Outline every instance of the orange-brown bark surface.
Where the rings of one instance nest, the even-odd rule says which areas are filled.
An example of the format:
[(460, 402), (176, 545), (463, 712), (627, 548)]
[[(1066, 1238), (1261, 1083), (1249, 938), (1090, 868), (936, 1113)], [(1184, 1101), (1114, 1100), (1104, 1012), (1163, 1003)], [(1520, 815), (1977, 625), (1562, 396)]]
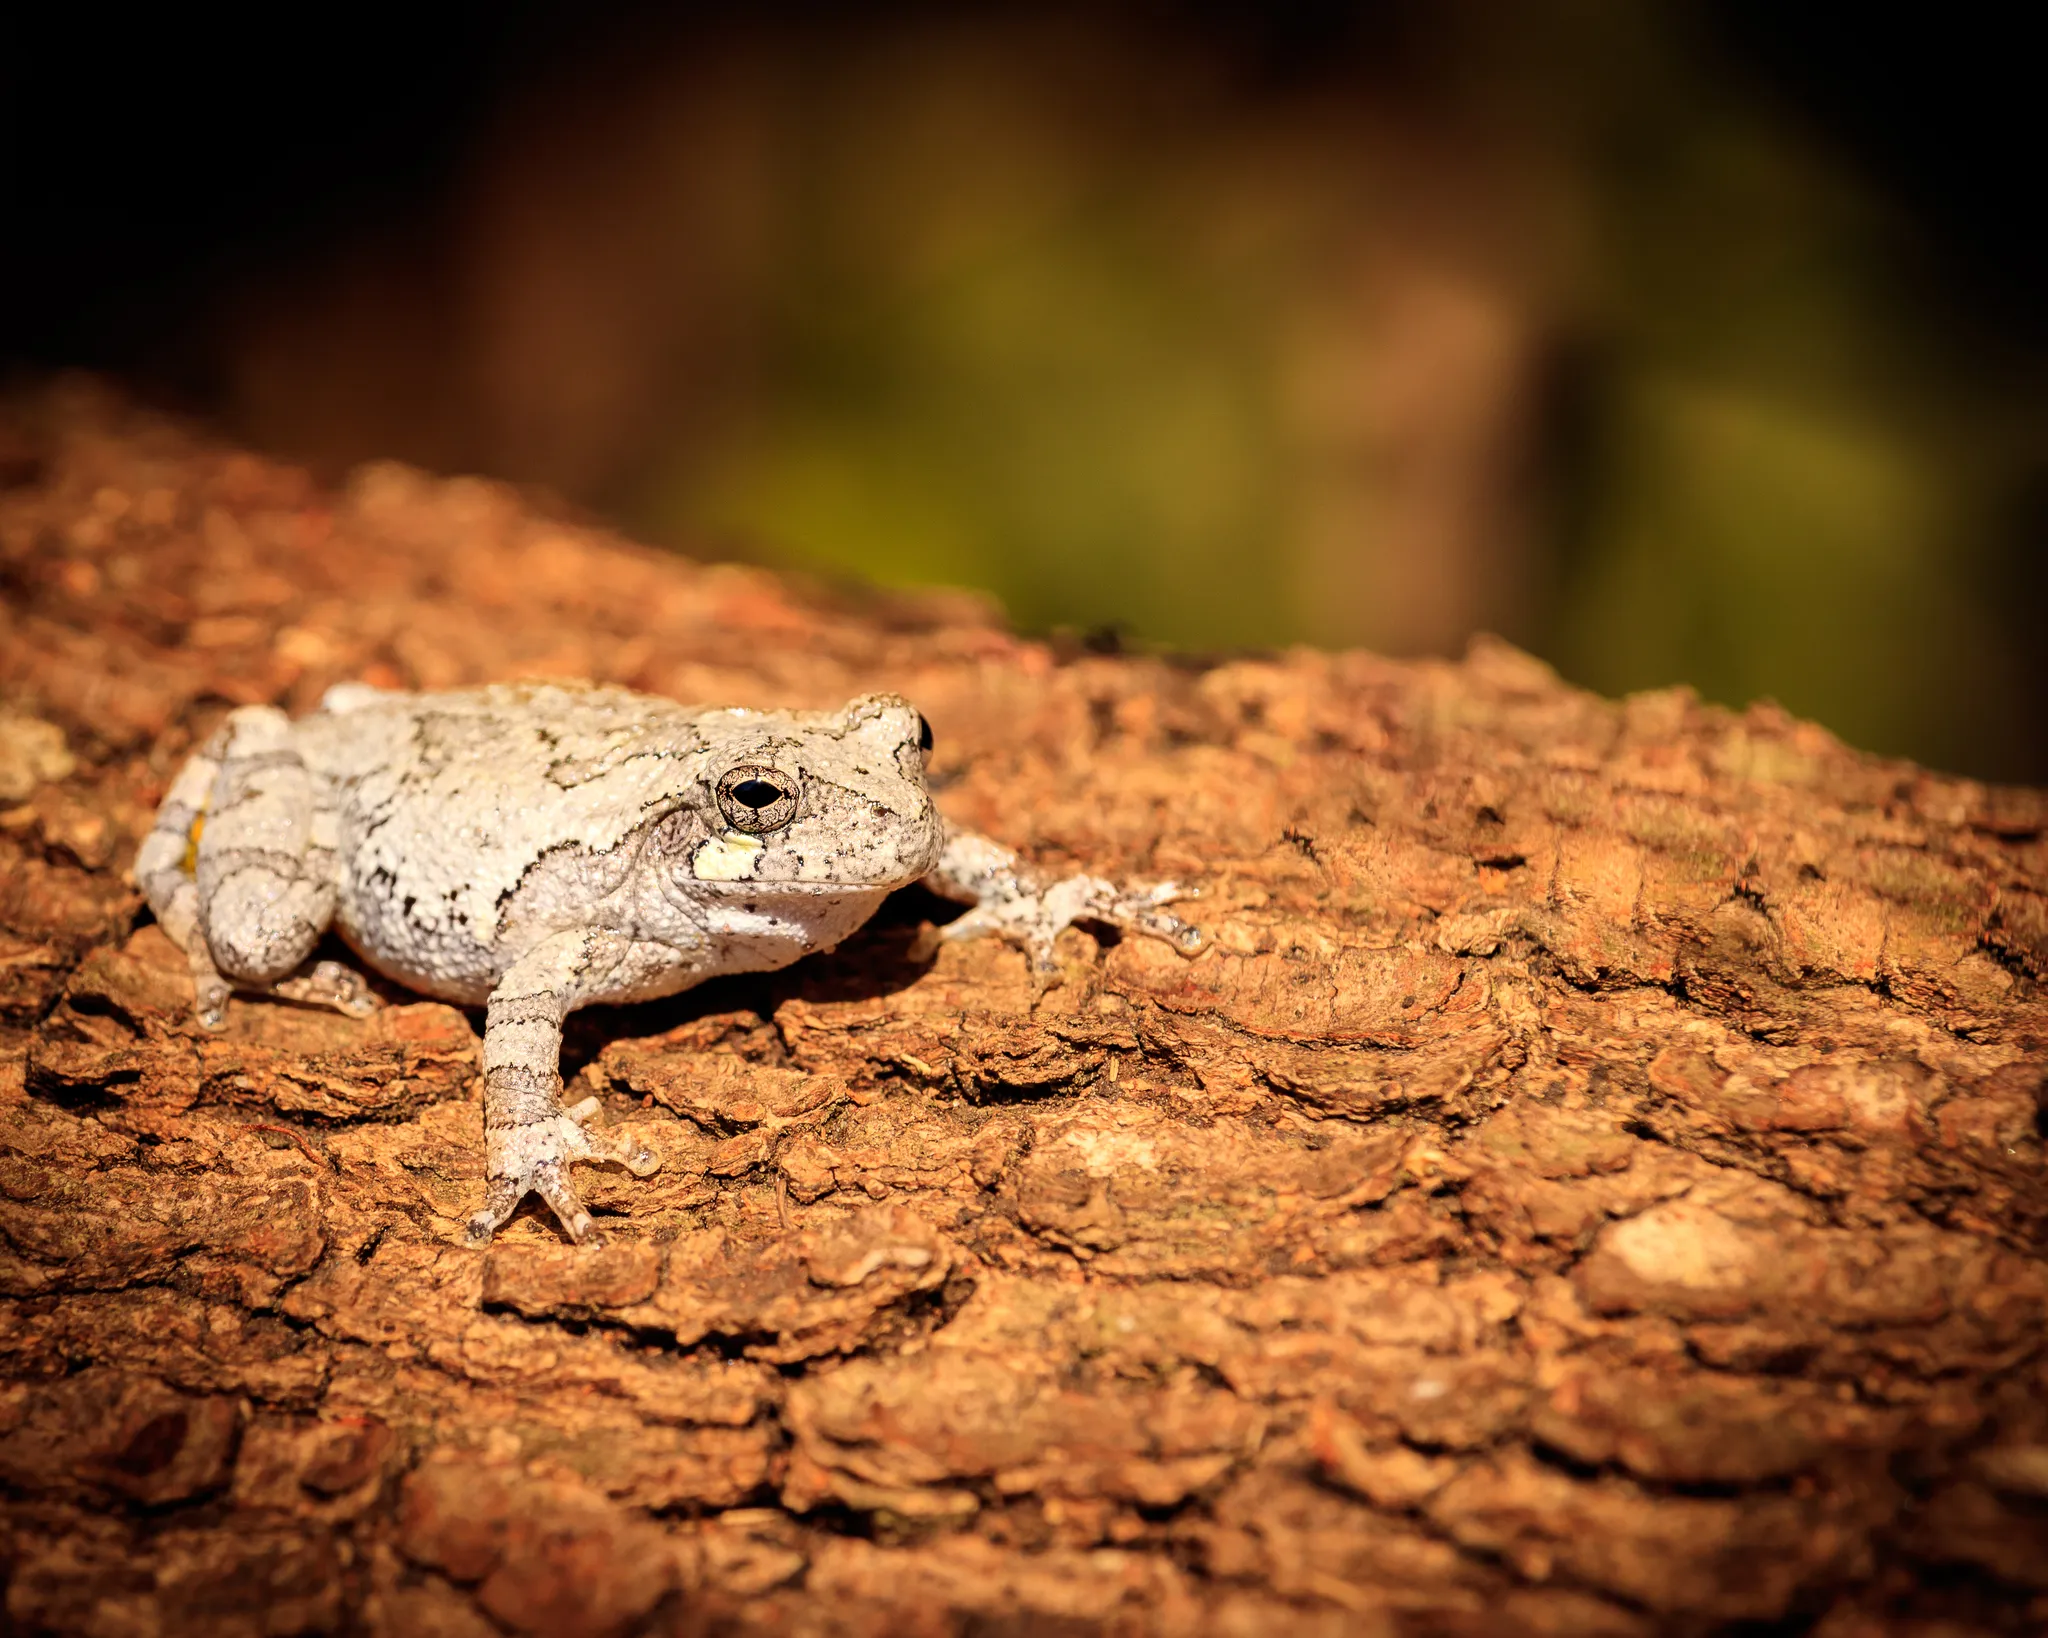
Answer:
[[(1065, 652), (1011, 636), (963, 601), (834, 603), (748, 569), (698, 567), (536, 511), (503, 488), (373, 467), (338, 490), (74, 388), (14, 403), (0, 426), (0, 1526), (12, 1630), (79, 1634), (1266, 1633), (2036, 1632), (2048, 1625), (2048, 1207), (2041, 1128), (2048, 1045), (2048, 800), (1865, 757), (1767, 706), (1734, 715), (1674, 691), (1608, 703), (1490, 642), (1456, 664), (1305, 652), (1207, 665)], [(655, 1177), (581, 1173), (610, 1243), (573, 1249), (531, 1201), (485, 1255), (458, 1243), (482, 1187), (477, 1017), (391, 989), (367, 1022), (254, 999), (216, 1036), (195, 1027), (188, 978), (123, 872), (178, 762), (234, 703), (310, 704), (343, 677), (429, 688), (541, 673), (591, 676), (702, 703), (826, 705), (875, 687), (907, 693), (936, 725), (942, 806), (1050, 866), (1198, 883), (1209, 951), (1190, 963), (1154, 941), (1065, 934), (1061, 980), (1041, 991), (1014, 950), (921, 937), (945, 906), (907, 894), (838, 952), (781, 973), (573, 1019), (564, 1072), (667, 1156)]]

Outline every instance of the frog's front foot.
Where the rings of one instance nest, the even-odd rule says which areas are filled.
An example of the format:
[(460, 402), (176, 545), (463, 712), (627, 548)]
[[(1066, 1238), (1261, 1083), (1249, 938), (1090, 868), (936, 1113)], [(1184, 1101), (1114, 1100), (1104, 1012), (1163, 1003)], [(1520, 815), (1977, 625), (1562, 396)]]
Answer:
[(593, 1218), (584, 1207), (568, 1177), (568, 1166), (575, 1162), (618, 1162), (639, 1177), (651, 1175), (661, 1164), (659, 1154), (630, 1132), (592, 1133), (588, 1125), (601, 1109), (597, 1099), (588, 1097), (569, 1109), (531, 1122), (488, 1131), (486, 1201), (465, 1227), (465, 1241), (472, 1249), (485, 1247), (530, 1191), (546, 1201), (573, 1242), (588, 1245), (600, 1240)]
[(1146, 887), (1121, 888), (1102, 878), (1080, 874), (1047, 884), (1019, 883), (1020, 890), (1009, 896), (990, 896), (943, 929), (940, 936), (949, 940), (995, 935), (1025, 950), (1034, 973), (1042, 979), (1059, 971), (1054, 945), (1059, 933), (1076, 922), (1092, 921), (1162, 939), (1183, 955), (1193, 957), (1205, 947), (1201, 930), (1162, 909), (1164, 905), (1198, 897), (1197, 890), (1169, 882)]

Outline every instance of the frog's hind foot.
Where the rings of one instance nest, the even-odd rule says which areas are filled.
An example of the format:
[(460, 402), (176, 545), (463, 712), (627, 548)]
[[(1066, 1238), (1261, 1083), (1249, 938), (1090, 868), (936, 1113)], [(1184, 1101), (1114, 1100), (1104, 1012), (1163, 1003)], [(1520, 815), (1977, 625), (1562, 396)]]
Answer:
[(342, 963), (330, 960), (308, 963), (298, 971), (270, 985), (234, 985), (217, 970), (202, 942), (188, 959), (195, 992), (195, 1018), (204, 1029), (216, 1033), (226, 1029), (228, 1000), (237, 990), (247, 994), (273, 996), (298, 1003), (329, 1008), (353, 1018), (367, 1018), (383, 1005), (362, 975)]
[(190, 964), (195, 993), (194, 1014), (201, 1027), (216, 1034), (226, 1029), (227, 1005), (233, 988), (214, 968), (210, 960), (203, 953), (192, 958)]
[(318, 960), (274, 984), (270, 993), (295, 1002), (330, 1008), (353, 1018), (368, 1017), (380, 1009), (382, 1004), (361, 974), (341, 962), (330, 960)]

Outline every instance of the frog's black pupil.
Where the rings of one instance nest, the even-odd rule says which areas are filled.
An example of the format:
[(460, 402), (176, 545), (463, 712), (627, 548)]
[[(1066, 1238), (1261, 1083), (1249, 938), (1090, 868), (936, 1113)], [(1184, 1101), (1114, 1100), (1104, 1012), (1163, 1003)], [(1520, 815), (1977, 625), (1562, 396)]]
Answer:
[(747, 779), (732, 787), (732, 795), (741, 803), (750, 808), (758, 810), (772, 806), (783, 799), (784, 793), (779, 787), (767, 781), (758, 779)]
[(919, 740), (919, 747), (921, 751), (928, 753), (933, 749), (934, 737), (929, 722), (920, 715), (918, 720), (920, 725)]

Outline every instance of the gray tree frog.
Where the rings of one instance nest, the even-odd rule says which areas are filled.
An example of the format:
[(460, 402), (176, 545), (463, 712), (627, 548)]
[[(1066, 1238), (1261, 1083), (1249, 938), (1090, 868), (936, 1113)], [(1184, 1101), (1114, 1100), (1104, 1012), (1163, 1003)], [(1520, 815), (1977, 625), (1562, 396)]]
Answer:
[(1054, 935), (1078, 918), (1110, 923), (1198, 952), (1201, 934), (1161, 907), (1188, 894), (1172, 883), (1125, 891), (1091, 875), (1048, 881), (994, 841), (948, 829), (926, 790), (930, 727), (905, 699), (876, 693), (833, 712), (694, 709), (613, 687), (536, 682), (423, 695), (341, 684), (299, 721), (267, 705), (238, 708), (176, 775), (133, 872), (159, 922), (190, 959), (200, 1023), (221, 1029), (231, 988), (367, 1012), (378, 1002), (354, 970), (310, 955), (330, 925), (378, 973), (438, 999), (485, 1007), (486, 1200), (466, 1227), (469, 1244), (485, 1246), (529, 1191), (539, 1193), (578, 1243), (596, 1232), (567, 1175), (572, 1161), (616, 1161), (645, 1177), (660, 1160), (640, 1143), (592, 1130), (596, 1099), (561, 1108), (559, 1058), (564, 1016), (581, 1005), (667, 996), (720, 974), (776, 969), (845, 940), (892, 891), (918, 881), (972, 908), (943, 931), (954, 938), (993, 933), (1025, 947), (1037, 971), (1051, 970)]

